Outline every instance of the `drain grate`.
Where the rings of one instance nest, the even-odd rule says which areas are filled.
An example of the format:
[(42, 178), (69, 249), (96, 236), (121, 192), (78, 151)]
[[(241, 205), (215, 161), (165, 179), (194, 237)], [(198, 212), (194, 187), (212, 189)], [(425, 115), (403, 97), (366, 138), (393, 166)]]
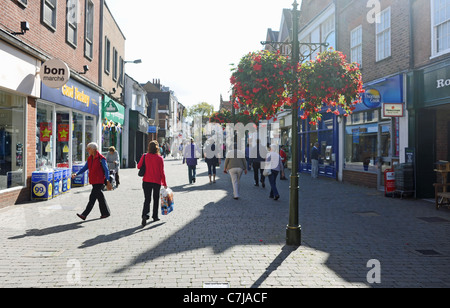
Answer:
[(437, 256), (441, 255), (440, 253), (434, 250), (430, 249), (420, 249), (422, 250), (417, 250), (415, 251), (422, 255), (427, 256)]
[(24, 257), (37, 258), (46, 258), (57, 257), (61, 255), (64, 251), (65, 250), (34, 250), (36, 251), (31, 251), (24, 255)]
[(449, 220), (439, 217), (417, 217), (417, 218), (429, 223), (443, 223), (450, 222)]
[(353, 214), (363, 217), (376, 217), (381, 215), (376, 212), (370, 211), (366, 211), (368, 212), (354, 212)]

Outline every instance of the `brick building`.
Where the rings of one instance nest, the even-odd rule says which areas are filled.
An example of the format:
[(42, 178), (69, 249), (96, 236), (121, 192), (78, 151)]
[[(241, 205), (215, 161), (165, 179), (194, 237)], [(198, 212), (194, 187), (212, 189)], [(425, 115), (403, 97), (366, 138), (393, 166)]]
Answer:
[[(108, 10), (104, 0), (70, 1), (58, 1), (54, 0), (32, 1), (13, 0), (3, 1), (0, 13), (0, 62), (2, 69), (0, 76), (0, 208), (31, 199), (31, 178), (34, 171), (46, 172), (59, 167), (69, 169), (86, 161), (85, 145), (93, 141), (101, 145), (102, 137), (102, 102), (106, 94), (111, 94), (113, 87), (105, 75), (104, 57), (107, 53), (104, 47), (104, 33), (108, 33), (117, 49), (117, 72), (116, 79), (119, 83), (116, 94), (119, 98), (123, 81), (124, 37), (120, 32), (119, 39), (115, 38), (117, 31), (109, 29), (113, 17), (103, 20), (104, 12)], [(51, 196), (60, 192), (56, 187), (48, 186), (45, 191)], [(64, 80), (63, 84), (56, 86), (54, 80)], [(47, 72), (55, 75), (42, 77)]]
[(410, 128), (409, 138), (411, 147), (415, 150), (417, 197), (434, 197), (434, 188), (431, 184), (442, 182), (442, 177), (434, 171), (436, 167), (435, 163), (440, 160), (450, 161), (450, 42), (446, 30), (450, 23), (450, 1), (426, 0), (428, 1), (411, 1), (412, 25), (411, 48), (413, 52), (411, 60), (412, 69), (408, 74), (408, 108)]
[[(405, 150), (408, 146), (408, 118), (405, 106), (405, 86), (406, 74), (411, 68), (411, 45), (410, 10), (408, 1), (397, 1), (387, 0), (378, 2), (372, 7), (367, 7), (367, 3), (363, 1), (347, 0), (337, 0), (336, 8), (337, 49), (347, 55), (350, 62), (359, 62), (362, 73), (365, 91), (363, 103), (358, 105), (353, 114), (341, 123), (340, 139), (343, 140), (340, 155), (341, 159), (339, 169), (343, 180), (380, 189), (384, 188), (384, 171), (393, 167), (394, 163), (404, 163)], [(388, 117), (383, 111), (383, 106), (391, 106), (392, 103), (404, 112), (393, 117)]]

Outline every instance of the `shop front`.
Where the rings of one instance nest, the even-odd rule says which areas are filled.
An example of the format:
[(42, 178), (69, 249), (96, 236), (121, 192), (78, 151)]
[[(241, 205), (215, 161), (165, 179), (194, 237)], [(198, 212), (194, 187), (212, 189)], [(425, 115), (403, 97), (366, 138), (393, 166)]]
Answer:
[(12, 205), (16, 203), (29, 200), (30, 190), (31, 173), (34, 169), (34, 148), (29, 146), (33, 144), (34, 136), (34, 125), (33, 120), (35, 116), (35, 100), (40, 94), (40, 83), (36, 72), (40, 67), (40, 61), (34, 57), (24, 53), (11, 45), (0, 40), (0, 66), (2, 67), (0, 77), (0, 207)]
[(147, 145), (148, 123), (148, 117), (135, 110), (129, 110), (129, 148), (128, 152), (129, 154), (129, 158), (128, 167), (133, 168), (137, 165), (142, 155), (147, 152)]
[(100, 94), (96, 91), (83, 84), (71, 79), (65, 85), (60, 88), (51, 88), (42, 83), (41, 98), (37, 101), (36, 130), (36, 170), (40, 171), (58, 168), (71, 168), (75, 165), (84, 164), (87, 158), (86, 145), (92, 142), (98, 143), (99, 138), (98, 127)]
[(415, 149), (416, 179), (416, 196), (419, 198), (435, 198), (434, 183), (441, 183), (443, 178), (442, 175), (435, 171), (436, 165), (439, 161), (450, 161), (450, 59), (413, 72), (408, 75), (408, 105), (410, 129), (409, 139), (411, 148)]
[(102, 103), (102, 151), (104, 155), (108, 152), (109, 147), (114, 146), (118, 152), (120, 157), (122, 157), (122, 134), (125, 116), (125, 107), (107, 96), (105, 94)]
[(400, 141), (400, 134), (403, 126), (407, 126), (407, 121), (404, 115), (403, 75), (398, 75), (366, 84), (363, 102), (359, 104), (353, 113), (344, 120), (343, 146), (343, 180), (350, 183), (361, 184), (373, 188), (384, 189), (384, 171), (393, 167), (394, 162), (399, 162), (400, 150), (404, 145)]

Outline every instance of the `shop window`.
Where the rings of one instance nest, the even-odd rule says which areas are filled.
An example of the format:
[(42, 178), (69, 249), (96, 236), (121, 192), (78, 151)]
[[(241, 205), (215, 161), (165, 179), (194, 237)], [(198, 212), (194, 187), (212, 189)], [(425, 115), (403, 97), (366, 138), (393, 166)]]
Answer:
[[(85, 142), (85, 146), (92, 142), (97, 142), (96, 136), (97, 128), (96, 122), (96, 118), (91, 116), (85, 116), (85, 138), (86, 138)], [(87, 162), (87, 159), (89, 155), (85, 150), (85, 159)]]
[(85, 151), (85, 147), (83, 139), (84, 131), (83, 126), (84, 128), (84, 118), (83, 114), (73, 112), (73, 126), (72, 131), (73, 129), (72, 150), (72, 163), (75, 165), (83, 163), (83, 154)]
[(36, 169), (39, 170), (51, 169), (53, 166), (53, 157), (52, 159), (53, 151), (53, 110), (54, 110), (53, 106), (41, 103), (37, 103), (37, 116), (36, 139)]
[[(347, 120), (345, 131), (345, 167), (347, 170), (377, 172), (377, 160), (379, 156), (384, 157), (392, 157), (391, 140), (391, 127), (390, 123), (379, 123), (379, 110), (371, 110), (366, 112), (356, 113), (350, 116)], [(379, 147), (378, 143), (379, 139), (381, 143)]]
[(25, 149), (25, 104), (26, 98), (17, 96), (0, 91), (0, 191), (9, 188), (25, 185), (25, 173), (24, 169)]

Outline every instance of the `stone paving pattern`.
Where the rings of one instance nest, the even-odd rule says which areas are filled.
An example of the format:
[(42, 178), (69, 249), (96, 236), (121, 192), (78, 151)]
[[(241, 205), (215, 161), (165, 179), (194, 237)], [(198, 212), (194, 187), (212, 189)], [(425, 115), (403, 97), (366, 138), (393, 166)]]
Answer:
[[(174, 190), (175, 202), (174, 211), (157, 222), (152, 222), (143, 228), (140, 223), (143, 200), (142, 179), (137, 176), (137, 169), (120, 170), (122, 185), (116, 190), (105, 193), (112, 215), (106, 219), (99, 219), (100, 214), (97, 203), (86, 222), (75, 216), (86, 207), (91, 187), (75, 188), (63, 195), (45, 202), (32, 202), (0, 209), (0, 287), (175, 287), (180, 288), (203, 287), (204, 283), (227, 283), (231, 288), (348, 287), (450, 287), (450, 209), (436, 210), (433, 203), (421, 200), (388, 198), (381, 192), (375, 190), (322, 178), (315, 180), (304, 174), (300, 175), (300, 222), (302, 229), (302, 245), (298, 247), (285, 246), (285, 236), (289, 210), (289, 181), (277, 181), (281, 196), (277, 202), (269, 198), (268, 180), (265, 188), (253, 186), (253, 170), (241, 178), (241, 199), (233, 200), (230, 177), (218, 169), (217, 183), (209, 185), (206, 164), (199, 160), (196, 184), (188, 185), (187, 166), (176, 160), (166, 159), (167, 184)], [(370, 283), (367, 278), (370, 268), (367, 263), (372, 259), (379, 260), (381, 283)]]

